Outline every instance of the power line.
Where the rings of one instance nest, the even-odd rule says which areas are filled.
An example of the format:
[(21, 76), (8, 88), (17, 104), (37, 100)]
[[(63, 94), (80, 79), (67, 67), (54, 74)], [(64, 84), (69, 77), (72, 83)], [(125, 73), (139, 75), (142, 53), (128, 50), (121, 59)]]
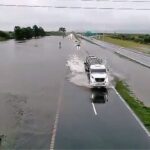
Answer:
[[(150, 3), (150, 1), (148, 0), (134, 0), (130, 1), (122, 0), (113, 0), (110, 2), (118, 2), (125, 3), (123, 2), (127, 3), (125, 2), (132, 3)], [(108, 2), (108, 1), (107, 0), (107, 2)]]
[[(140, 3), (150, 3), (150, 0), (76, 0), (76, 2), (118, 2), (122, 3), (126, 2), (124, 3), (128, 2), (135, 3), (133, 2)], [(54, 0), (57, 1), (61, 1), (62, 2), (63, 1), (74, 2), (74, 0)]]
[(65, 6), (59, 6), (45, 5), (22, 5), (8, 4), (0, 4), (0, 7), (20, 7), (29, 8), (27, 7), (32, 8), (32, 7), (39, 8), (48, 8), (63, 9), (84, 9), (99, 10), (150, 10), (150, 8), (126, 8), (122, 7), (118, 8), (110, 7), (79, 7)]
[[(76, 0), (78, 2), (82, 1), (85, 2), (150, 2), (150, 0)], [(68, 2), (73, 1), (75, 1), (73, 0), (54, 0), (57, 1), (70, 1)]]

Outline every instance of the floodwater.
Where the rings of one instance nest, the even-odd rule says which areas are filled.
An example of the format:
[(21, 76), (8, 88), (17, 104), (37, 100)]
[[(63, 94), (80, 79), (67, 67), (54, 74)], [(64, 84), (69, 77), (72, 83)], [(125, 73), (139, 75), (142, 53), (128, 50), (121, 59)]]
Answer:
[[(20, 43), (12, 40), (5, 42), (0, 42), (0, 135), (4, 135), (2, 144), (4, 148), (9, 149), (25, 149), (31, 148), (38, 149), (40, 148), (45, 149), (49, 148), (51, 132), (55, 116), (59, 90), (60, 90), (61, 82), (65, 79), (65, 75), (66, 55), (74, 49), (73, 42), (68, 42), (68, 38), (56, 37), (47, 37), (39, 39), (34, 39)], [(63, 47), (59, 48), (58, 42), (61, 41)]]
[[(116, 94), (112, 89), (102, 92), (90, 90), (86, 73), (85, 74), (83, 63), (87, 53), (94, 54), (107, 60), (107, 65), (113, 74), (139, 85), (140, 84), (137, 80), (140, 74), (139, 68), (143, 71), (143, 67), (121, 58), (108, 51), (105, 51), (96, 46), (84, 41), (81, 44), (81, 48), (77, 49), (75, 43), (67, 38), (57, 37), (45, 37), (40, 39), (34, 39), (20, 43), (13, 40), (0, 43), (0, 125), (0, 135), (2, 139), (1, 145), (3, 149), (13, 149), (17, 150), (26, 149), (49, 149), (52, 135), (53, 127), (57, 110), (57, 105), (60, 94), (63, 101), (60, 108), (60, 116), (57, 136), (56, 137), (56, 148), (68, 148), (72, 149), (91, 148), (133, 148), (136, 144), (136, 148), (149, 148), (150, 146), (149, 139), (143, 130)], [(98, 115), (96, 119), (92, 108), (91, 102), (95, 103)], [(59, 45), (60, 40), (62, 44), (60, 49)], [(69, 144), (65, 139), (70, 140)], [(145, 86), (141, 83), (141, 88)], [(133, 73), (137, 71), (138, 75)], [(125, 125), (127, 121), (129, 125)], [(89, 145), (86, 144), (88, 140)], [(148, 75), (143, 77), (147, 78)], [(111, 142), (106, 142), (111, 140)]]

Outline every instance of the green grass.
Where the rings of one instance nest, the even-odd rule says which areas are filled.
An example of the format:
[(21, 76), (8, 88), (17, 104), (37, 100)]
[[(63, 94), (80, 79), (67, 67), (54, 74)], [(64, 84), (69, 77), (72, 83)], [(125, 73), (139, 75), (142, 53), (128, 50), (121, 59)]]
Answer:
[(143, 123), (148, 130), (150, 131), (150, 107), (147, 107), (140, 101), (135, 97), (128, 86), (122, 81), (117, 81), (116, 85), (116, 89), (123, 98), (128, 104), (135, 113)]
[(8, 40), (2, 37), (0, 37), (0, 41), (3, 41)]
[(105, 36), (104, 39), (103, 39), (102, 38), (98, 40), (105, 40), (104, 41), (114, 44), (127, 48), (131, 48), (136, 50), (142, 52), (149, 54), (150, 54), (150, 45), (146, 44), (142, 44), (137, 42), (126, 40), (117, 39), (109, 37), (110, 36)]

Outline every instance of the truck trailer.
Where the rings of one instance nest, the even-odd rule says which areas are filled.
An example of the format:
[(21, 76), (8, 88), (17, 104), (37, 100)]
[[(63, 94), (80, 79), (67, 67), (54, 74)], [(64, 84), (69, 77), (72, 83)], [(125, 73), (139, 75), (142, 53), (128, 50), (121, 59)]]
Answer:
[(109, 83), (108, 76), (108, 74), (107, 69), (104, 63), (103, 64), (103, 60), (98, 58), (94, 56), (87, 56), (85, 61), (84, 63), (85, 67), (85, 71), (87, 72), (89, 79), (90, 86), (94, 88), (95, 87), (99, 88), (101, 87), (105, 87), (106, 89)]

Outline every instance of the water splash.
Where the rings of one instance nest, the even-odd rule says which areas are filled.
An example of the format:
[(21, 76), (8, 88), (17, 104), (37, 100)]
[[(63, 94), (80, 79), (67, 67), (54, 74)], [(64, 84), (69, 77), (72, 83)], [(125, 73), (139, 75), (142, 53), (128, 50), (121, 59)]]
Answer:
[(74, 55), (70, 56), (67, 62), (67, 65), (72, 73), (81, 73), (85, 72), (84, 69), (84, 61), (79, 58), (75, 53)]
[[(89, 81), (87, 76), (87, 72), (86, 74), (84, 66), (84, 62), (83, 60), (79, 54), (73, 54), (75, 55), (71, 55), (68, 60), (66, 64), (67, 67), (69, 68), (70, 72), (68, 76), (67, 76), (69, 81), (74, 84), (80, 86), (88, 88), (90, 88)], [(113, 72), (111, 69), (108, 73), (108, 75), (109, 83), (108, 88), (110, 88), (114, 87), (116, 80), (115, 82), (116, 78), (116, 74), (115, 76)], [(105, 63), (106, 65), (106, 61), (105, 59)]]
[(68, 76), (69, 81), (74, 84), (79, 86), (88, 87), (89, 89), (89, 83), (86, 72), (85, 71), (84, 66), (84, 62), (78, 55), (74, 54), (75, 55), (70, 56), (68, 60), (66, 65), (69, 69), (70, 70), (70, 74)]

